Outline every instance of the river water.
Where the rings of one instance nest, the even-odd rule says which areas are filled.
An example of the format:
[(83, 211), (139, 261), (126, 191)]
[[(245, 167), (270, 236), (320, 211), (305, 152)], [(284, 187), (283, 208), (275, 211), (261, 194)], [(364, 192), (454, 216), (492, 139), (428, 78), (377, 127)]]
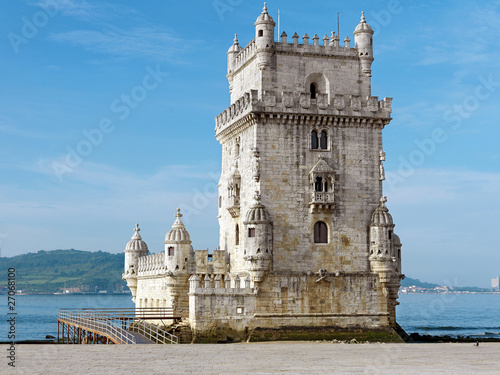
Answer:
[[(482, 337), (493, 337), (500, 338), (500, 294), (402, 294), (399, 299), (400, 304), (397, 308), (397, 322), (409, 333), (417, 332), (421, 334)], [(16, 302), (16, 341), (45, 339), (46, 335), (57, 336), (57, 309), (72, 308), (134, 308), (130, 295), (68, 295), (21, 295), (15, 296)], [(7, 342), (9, 329), (7, 296), (4, 296), (3, 311), (4, 319), (0, 319), (0, 342)]]

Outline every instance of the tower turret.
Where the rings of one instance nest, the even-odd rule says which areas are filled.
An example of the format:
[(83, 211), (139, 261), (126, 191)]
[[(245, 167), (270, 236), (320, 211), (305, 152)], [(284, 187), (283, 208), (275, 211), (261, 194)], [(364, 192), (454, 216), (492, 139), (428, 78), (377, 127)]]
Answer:
[(374, 32), (365, 19), (364, 12), (362, 12), (361, 20), (353, 33), (355, 37), (355, 48), (357, 48), (361, 63), (362, 72), (369, 77), (371, 77), (371, 65), (374, 59), (373, 56), (373, 39), (372, 37)]
[(254, 204), (247, 213), (244, 221), (245, 231), (244, 235), (245, 241), (245, 260), (250, 263), (249, 271), (255, 283), (262, 282), (266, 272), (271, 270), (272, 250), (272, 224), (265, 206), (260, 203), (260, 197), (256, 192)]
[(273, 52), (274, 42), (274, 29), (276, 25), (272, 17), (268, 14), (267, 7), (267, 3), (264, 3), (263, 13), (258, 17), (255, 23), (256, 31), (256, 36), (255, 38), (259, 63), (259, 69), (264, 70), (270, 63)]
[(192, 250), (190, 236), (183, 223), (180, 218), (183, 216), (180, 212), (180, 208), (177, 208), (177, 212), (175, 215), (176, 219), (173, 224), (171, 230), (166, 235), (164, 243), (165, 245), (165, 264), (169, 272), (176, 273), (187, 273)]
[(229, 88), (231, 93), (232, 89), (233, 79), (233, 75), (235, 63), (235, 57), (240, 53), (242, 49), (239, 43), (237, 36), (237, 34), (235, 34), (235, 36), (233, 44), (229, 49), (227, 53), (228, 57), (227, 76), (227, 78), (229, 82), (230, 87)]
[(137, 223), (134, 229), (135, 232), (131, 239), (127, 244), (125, 250), (125, 258), (124, 273), (122, 277), (127, 283), (127, 285), (131, 291), (132, 295), (132, 299), (135, 303), (135, 299), (137, 287), (137, 270), (138, 260), (140, 257), (147, 256), (149, 252), (147, 245), (142, 239), (139, 233), (140, 229)]
[(385, 301), (386, 308), (389, 315), (389, 320), (390, 324), (395, 324), (395, 308), (397, 304), (398, 292), (401, 276), (401, 253), (400, 255), (401, 244), (399, 237), (394, 234), (393, 230), (394, 226), (392, 217), (389, 212), (385, 204), (387, 200), (387, 197), (382, 197), (378, 206), (373, 213), (370, 225), (370, 254), (369, 258), (371, 271), (377, 273), (380, 284)]

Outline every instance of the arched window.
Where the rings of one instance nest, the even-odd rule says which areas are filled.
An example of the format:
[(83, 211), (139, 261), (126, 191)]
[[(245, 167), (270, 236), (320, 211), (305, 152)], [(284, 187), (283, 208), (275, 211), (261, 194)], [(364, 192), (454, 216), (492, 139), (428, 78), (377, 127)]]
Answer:
[(328, 190), (328, 180), (329, 179), (325, 178), (324, 183), (324, 191), (327, 192)]
[(311, 133), (311, 149), (318, 149), (318, 134), (316, 130), (313, 130)]
[(239, 245), (239, 226), (240, 225), (236, 224), (235, 231), (235, 245)]
[(311, 83), (310, 85), (310, 89), (311, 99), (316, 99), (317, 89), (316, 85), (315, 83)]
[(314, 226), (314, 243), (328, 243), (328, 230), (327, 225), (323, 222), (317, 222)]
[(324, 129), (322, 132), (321, 130), (320, 144), (320, 148), (326, 150), (328, 148), (327, 141), (327, 133)]
[(322, 192), (323, 190), (323, 182), (321, 177), (317, 177), (315, 181), (315, 191), (318, 192)]

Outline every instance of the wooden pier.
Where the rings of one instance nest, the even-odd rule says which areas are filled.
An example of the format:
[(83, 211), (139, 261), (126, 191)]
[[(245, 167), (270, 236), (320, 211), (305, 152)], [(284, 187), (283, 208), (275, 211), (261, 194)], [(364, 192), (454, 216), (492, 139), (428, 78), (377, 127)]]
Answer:
[(166, 326), (168, 322), (176, 322), (181, 320), (180, 313), (175, 312), (172, 308), (131, 308), (127, 309), (59, 309), (58, 315), (57, 342), (69, 344), (132, 344), (145, 343), (178, 344), (179, 340), (177, 336), (170, 334), (151, 322), (160, 323)]

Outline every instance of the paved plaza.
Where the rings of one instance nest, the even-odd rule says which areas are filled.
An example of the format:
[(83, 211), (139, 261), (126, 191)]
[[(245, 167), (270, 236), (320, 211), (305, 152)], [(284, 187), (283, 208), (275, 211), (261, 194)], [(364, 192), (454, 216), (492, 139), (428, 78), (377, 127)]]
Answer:
[[(137, 374), (141, 375), (174, 374), (347, 374), (500, 374), (500, 343), (481, 343), (479, 347), (468, 344), (342, 344), (326, 342), (273, 342), (268, 343), (214, 344), (176, 345), (16, 345), (16, 369), (7, 365), (8, 359), (3, 356), (3, 363), (0, 368), (0, 374), (27, 374), (31, 375), (74, 374)], [(1, 345), (4, 353), (8, 351), (8, 345)]]

